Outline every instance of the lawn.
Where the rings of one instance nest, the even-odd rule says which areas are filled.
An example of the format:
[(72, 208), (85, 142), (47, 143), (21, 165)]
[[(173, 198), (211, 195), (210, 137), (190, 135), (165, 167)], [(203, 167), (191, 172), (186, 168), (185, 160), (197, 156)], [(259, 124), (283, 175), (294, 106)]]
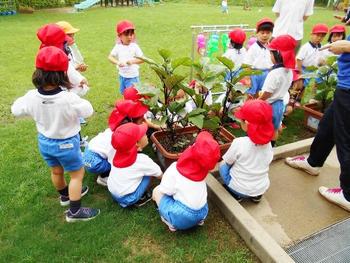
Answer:
[[(29, 119), (15, 120), (10, 113), (10, 106), (14, 100), (32, 88), (31, 75), (34, 69), (34, 59), (40, 43), (36, 37), (36, 31), (42, 24), (64, 20), (81, 29), (75, 37), (89, 67), (86, 76), (90, 83), (91, 89), (86, 97), (94, 106), (95, 114), (83, 128), (83, 133), (91, 138), (106, 127), (106, 119), (118, 95), (115, 67), (108, 62), (107, 57), (114, 44), (115, 38), (114, 28), (117, 21), (126, 18), (132, 20), (137, 28), (137, 40), (143, 51), (148, 57), (157, 58), (157, 49), (164, 48), (171, 49), (176, 56), (186, 56), (190, 54), (191, 46), (191, 25), (207, 24), (228, 24), (247, 23), (254, 26), (258, 19), (267, 16), (272, 17), (271, 7), (255, 8), (251, 11), (243, 11), (239, 8), (230, 7), (230, 15), (222, 15), (218, 6), (198, 4), (168, 3), (152, 7), (134, 8), (95, 8), (79, 13), (69, 13), (61, 11), (38, 11), (31, 15), (21, 15), (0, 17), (0, 87), (2, 96), (0, 98), (0, 171), (1, 177), (0, 190), (1, 194), (0, 213), (0, 261), (5, 262), (194, 262), (256, 262), (256, 258), (246, 247), (244, 243), (223, 218), (215, 206), (211, 203), (209, 216), (204, 227), (185, 232), (171, 234), (160, 221), (158, 213), (152, 204), (137, 210), (122, 209), (112, 201), (106, 190), (95, 183), (95, 175), (88, 174), (85, 179), (90, 188), (90, 194), (82, 200), (85, 205), (101, 208), (102, 214), (92, 222), (69, 224), (64, 221), (63, 208), (59, 206), (57, 195), (51, 183), (48, 169), (38, 153), (34, 123)], [(315, 13), (307, 22), (305, 28), (307, 36), (313, 23), (322, 21), (331, 25), (336, 22), (331, 16), (332, 12), (316, 8)], [(141, 65), (141, 81), (155, 82), (156, 78), (146, 65)], [(293, 140), (297, 140), (296, 132), (292, 132)]]

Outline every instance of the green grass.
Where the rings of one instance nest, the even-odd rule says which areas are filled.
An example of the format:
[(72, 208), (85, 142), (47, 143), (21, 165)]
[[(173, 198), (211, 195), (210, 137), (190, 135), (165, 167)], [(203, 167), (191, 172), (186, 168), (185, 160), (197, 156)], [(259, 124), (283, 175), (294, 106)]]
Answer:
[[(100, 208), (103, 213), (95, 220), (87, 223), (71, 224), (65, 223), (63, 213), (64, 209), (59, 206), (57, 195), (51, 183), (48, 169), (38, 153), (34, 123), (30, 119), (15, 120), (10, 113), (10, 106), (15, 99), (33, 87), (31, 83), (31, 75), (34, 69), (34, 59), (40, 43), (36, 37), (36, 30), (43, 24), (62, 20), (66, 20), (82, 30), (75, 37), (89, 67), (86, 76), (90, 83), (91, 89), (86, 98), (92, 102), (95, 110), (94, 115), (83, 128), (83, 134), (92, 137), (106, 128), (108, 114), (118, 95), (115, 68), (107, 61), (107, 57), (114, 44), (115, 37), (114, 28), (117, 21), (126, 18), (132, 20), (137, 28), (137, 39), (145, 55), (155, 59), (158, 48), (168, 48), (177, 56), (190, 55), (191, 45), (190, 25), (246, 23), (254, 25), (259, 18), (272, 15), (270, 7), (263, 8), (260, 14), (255, 7), (250, 13), (231, 7), (229, 16), (222, 16), (219, 6), (195, 4), (167, 4), (152, 7), (136, 8), (95, 8), (79, 13), (62, 13), (46, 11), (39, 11), (31, 15), (21, 15), (0, 17), (0, 88), (1, 92), (0, 103), (0, 173), (1, 177), (0, 190), (0, 256), (1, 262), (190, 262), (256, 262), (256, 258), (245, 246), (243, 242), (223, 218), (214, 205), (210, 204), (209, 217), (204, 227), (181, 233), (170, 234), (160, 221), (158, 213), (152, 205), (136, 210), (123, 210), (113, 203), (106, 189), (95, 184), (95, 176), (88, 174), (84, 181), (90, 188), (90, 194), (82, 201), (86, 205)], [(315, 14), (306, 24), (306, 36), (310, 31), (311, 25), (316, 22), (333, 23), (330, 11), (317, 9)], [(141, 65), (141, 77), (143, 81), (155, 82), (156, 78), (146, 65)]]

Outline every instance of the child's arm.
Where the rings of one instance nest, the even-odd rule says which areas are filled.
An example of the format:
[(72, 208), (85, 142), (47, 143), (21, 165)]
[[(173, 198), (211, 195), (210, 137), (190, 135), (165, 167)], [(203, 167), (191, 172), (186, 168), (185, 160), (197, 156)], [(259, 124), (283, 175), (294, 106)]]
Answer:
[(137, 64), (141, 64), (144, 62), (142, 60), (137, 58), (134, 58), (126, 62), (127, 65)]
[(28, 115), (27, 103), (25, 102), (27, 101), (25, 97), (26, 97), (26, 95), (24, 96), (19, 98), (15, 100), (15, 101), (11, 107), (11, 111), (14, 116), (19, 117)]
[(78, 117), (88, 118), (89, 117), (93, 114), (93, 108), (90, 102), (86, 100), (81, 98), (77, 95), (73, 93), (69, 93), (71, 94), (71, 100), (70, 102), (72, 107), (75, 111)]
[(266, 100), (272, 96), (272, 93), (265, 91), (263, 91), (259, 97), (260, 100)]
[(119, 64), (118, 60), (112, 55), (110, 54), (108, 57), (108, 59), (112, 64), (117, 65)]
[(296, 62), (297, 65), (296, 66), (300, 74), (302, 73), (302, 65), (303, 61), (299, 59), (296, 60), (297, 64)]

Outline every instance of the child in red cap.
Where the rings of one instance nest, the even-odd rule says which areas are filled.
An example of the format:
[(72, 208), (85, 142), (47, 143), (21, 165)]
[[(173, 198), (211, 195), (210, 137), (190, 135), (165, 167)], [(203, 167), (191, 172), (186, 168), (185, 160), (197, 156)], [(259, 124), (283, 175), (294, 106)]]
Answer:
[(267, 102), (260, 100), (247, 100), (244, 104), (235, 114), (236, 118), (241, 120), (241, 126), (243, 130), (247, 132), (247, 136), (236, 138), (232, 143), (229, 149), (223, 156), (219, 169), (220, 175), (223, 179), (225, 188), (239, 201), (243, 199), (249, 199), (256, 203), (260, 202), (262, 196), (270, 186), (268, 174), (269, 166), (273, 158), (273, 150), (270, 142), (274, 134), (274, 130), (272, 122), (272, 107)]
[[(31, 90), (24, 96), (17, 99), (10, 109), (15, 116), (30, 116), (35, 120), (38, 133), (38, 142), (41, 155), (51, 169), (51, 175), (52, 181), (60, 196), (60, 202), (62, 206), (70, 205), (70, 209), (66, 212), (66, 222), (83, 221), (92, 219), (98, 215), (100, 211), (97, 209), (81, 207), (81, 197), (88, 192), (88, 187), (82, 187), (82, 182), (84, 175), (84, 167), (79, 142), (80, 123), (77, 121), (78, 117), (88, 117), (92, 115), (93, 111), (91, 104), (74, 93), (62, 89), (64, 88), (69, 90), (71, 87), (66, 72), (68, 68), (68, 58), (62, 50), (53, 46), (48, 46), (39, 50), (36, 59), (36, 69), (33, 75), (32, 82), (36, 86), (37, 90)], [(71, 178), (69, 186), (67, 186), (64, 175), (64, 171), (68, 172)]]
[(207, 188), (205, 179), (209, 171), (213, 169), (220, 158), (220, 151), (218, 143), (214, 140), (211, 134), (205, 131), (201, 131), (198, 135), (194, 144), (186, 149), (181, 155), (178, 161), (171, 164), (165, 172), (161, 182), (153, 191), (153, 199), (157, 204), (162, 221), (168, 225), (170, 231), (183, 230), (188, 229), (197, 225), (202, 225), (208, 213), (207, 194)]
[(128, 207), (133, 205), (142, 206), (151, 199), (151, 194), (147, 191), (152, 177), (161, 178), (162, 172), (159, 166), (148, 156), (142, 153), (137, 153), (148, 145), (148, 140), (146, 135), (147, 125), (145, 124), (138, 125), (134, 123), (127, 123), (118, 127), (113, 133), (111, 143), (116, 152), (113, 156), (109, 156), (109, 159), (112, 160), (112, 165), (110, 174), (107, 181), (108, 189), (112, 196), (113, 200), (117, 202), (122, 207)]
[(143, 54), (140, 48), (135, 42), (135, 27), (131, 21), (125, 20), (121, 20), (116, 26), (116, 32), (119, 38), (116, 44), (110, 53), (108, 57), (109, 61), (113, 64), (115, 64), (119, 73), (120, 89), (120, 93), (123, 94), (125, 89), (131, 86), (135, 83), (139, 83), (139, 64), (143, 63), (143, 61), (135, 57), (142, 57)]
[(256, 34), (257, 40), (248, 50), (244, 60), (244, 64), (247, 64), (256, 69), (262, 70), (262, 74), (256, 75), (251, 76), (251, 88), (246, 92), (254, 97), (261, 89), (263, 85), (268, 72), (271, 68), (273, 66), (269, 50), (268, 51), (267, 46), (270, 40), (274, 26), (274, 24), (272, 20), (268, 18), (264, 18), (257, 22), (256, 29), (257, 33)]
[(268, 47), (271, 53), (271, 57), (274, 64), (273, 68), (268, 74), (264, 83), (259, 99), (265, 100), (273, 107), (273, 123), (275, 131), (274, 141), (276, 141), (278, 137), (278, 131), (281, 125), (284, 111), (289, 101), (289, 95), (288, 91), (293, 81), (293, 73), (292, 71), (295, 67), (295, 49), (297, 45), (297, 41), (289, 35), (280, 35), (271, 41)]
[(238, 28), (235, 29), (229, 32), (230, 43), (230, 47), (228, 49), (223, 55), (225, 57), (229, 58), (234, 64), (235, 65), (234, 70), (235, 72), (239, 70), (240, 69), (246, 55), (246, 50), (243, 46), (246, 39), (246, 34), (242, 29)]
[[(344, 40), (346, 37), (346, 30), (345, 26), (341, 25), (335, 25), (330, 29), (330, 33), (327, 42), (330, 44), (336, 41), (340, 40)], [(332, 56), (336, 56), (336, 54), (335, 54), (328, 49), (326, 49), (322, 51), (323, 58), (325, 61), (328, 57)]]
[(148, 108), (140, 102), (128, 100), (117, 101), (115, 108), (111, 113), (109, 117), (109, 127), (104, 131), (100, 133), (89, 141), (88, 147), (86, 147), (83, 156), (84, 164), (87, 171), (91, 173), (98, 174), (97, 183), (103, 186), (107, 187), (107, 182), (108, 178), (111, 168), (111, 160), (108, 160), (108, 156), (114, 156), (116, 150), (112, 147), (111, 142), (112, 134), (118, 126), (125, 123), (132, 122), (139, 124), (144, 123), (144, 115), (148, 110)]

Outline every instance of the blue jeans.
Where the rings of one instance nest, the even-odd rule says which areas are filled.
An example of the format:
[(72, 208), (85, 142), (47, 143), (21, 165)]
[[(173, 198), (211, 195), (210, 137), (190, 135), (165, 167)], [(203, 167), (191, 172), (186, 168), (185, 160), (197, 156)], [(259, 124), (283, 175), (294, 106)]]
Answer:
[(174, 200), (172, 196), (164, 195), (160, 201), (159, 207), (159, 211), (160, 215), (176, 229), (179, 230), (183, 230), (188, 229), (197, 225), (207, 217), (209, 209), (207, 203), (201, 208), (199, 210), (195, 210), (190, 208), (178, 201)]
[(98, 154), (92, 151), (88, 148), (86, 148), (83, 154), (83, 159), (85, 167), (88, 172), (96, 174), (100, 174), (105, 173), (111, 170), (111, 166), (107, 159), (104, 158)]
[(80, 146), (80, 138), (79, 134), (69, 138), (65, 139), (53, 139), (45, 137), (43, 134), (38, 134), (38, 142), (39, 150), (43, 158), (49, 167), (60, 166), (67, 172), (74, 171), (78, 170), (84, 166), (81, 153)]
[(120, 76), (119, 75), (120, 87), (120, 93), (123, 95), (125, 89), (132, 86), (137, 83), (139, 82), (139, 77), (127, 78)]
[(126, 207), (130, 206), (138, 202), (143, 195), (146, 191), (148, 187), (151, 180), (151, 177), (147, 176), (144, 176), (140, 184), (134, 192), (123, 196), (117, 196), (112, 194), (112, 197), (115, 202), (119, 203), (120, 206), (125, 208)]

